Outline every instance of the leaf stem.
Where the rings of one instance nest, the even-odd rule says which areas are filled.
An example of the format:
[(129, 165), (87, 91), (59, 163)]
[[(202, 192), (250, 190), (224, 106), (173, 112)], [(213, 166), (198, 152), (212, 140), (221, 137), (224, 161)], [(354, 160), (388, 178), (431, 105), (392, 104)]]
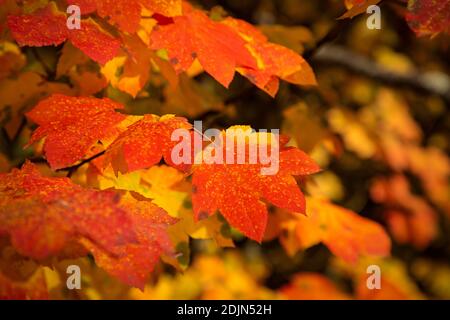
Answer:
[(75, 165), (68, 167), (58, 169), (55, 171), (68, 171), (67, 177), (71, 177), (74, 172), (79, 168), (85, 164), (90, 162), (95, 159), (105, 154), (105, 150), (102, 151), (88, 158), (83, 160), (79, 163)]

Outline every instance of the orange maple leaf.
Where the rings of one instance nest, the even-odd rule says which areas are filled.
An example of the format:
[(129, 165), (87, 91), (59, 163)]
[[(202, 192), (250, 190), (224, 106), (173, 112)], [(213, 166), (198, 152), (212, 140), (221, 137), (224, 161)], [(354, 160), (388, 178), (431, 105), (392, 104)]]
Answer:
[(296, 229), (296, 233), (300, 242), (306, 246), (310, 246), (314, 242), (322, 241), (329, 248), (331, 252), (347, 261), (355, 262), (360, 255), (381, 256), (381, 257), (389, 255), (391, 243), (389, 238), (385, 231), (378, 223), (362, 217), (355, 213), (342, 207), (333, 204), (325, 200), (310, 197), (307, 200), (309, 217), (304, 218), (300, 217)]
[(120, 196), (114, 192), (86, 189), (74, 184), (67, 178), (50, 178), (42, 176), (34, 165), (28, 162), (20, 170), (15, 169), (10, 173), (0, 175), (0, 234), (10, 234), (13, 245), (20, 253), (37, 259), (41, 259), (58, 253), (69, 240), (82, 236), (90, 239), (104, 249), (117, 254), (117, 247), (128, 242), (136, 242), (136, 236), (133, 230), (133, 224), (127, 213), (120, 205)]
[(53, 169), (57, 169), (69, 166), (84, 157), (91, 146), (100, 139), (106, 137), (115, 127), (120, 122), (127, 117), (113, 110), (118, 109), (123, 109), (122, 105), (107, 98), (100, 99), (87, 97), (71, 97), (59, 94), (55, 94), (38, 103), (31, 111), (26, 114), (28, 118), (39, 125), (38, 129), (34, 132), (30, 140), (29, 145), (45, 137), (44, 151), (47, 159)]
[[(244, 164), (220, 164), (214, 163), (209, 165), (206, 160), (201, 164), (193, 165), (193, 177), (192, 181), (193, 189), (192, 195), (193, 207), (196, 220), (201, 219), (213, 214), (218, 210), (227, 220), (233, 226), (250, 238), (260, 242), (265, 231), (267, 220), (267, 206), (260, 200), (263, 198), (277, 206), (301, 213), (305, 213), (305, 199), (292, 175), (304, 176), (320, 171), (318, 165), (307, 155), (298, 149), (286, 147), (282, 141), (279, 152), (279, 171), (273, 175), (261, 175), (261, 169), (265, 166), (261, 164), (250, 164), (247, 156)], [(237, 142), (235, 150), (232, 150), (235, 158), (240, 144)], [(202, 155), (205, 160), (208, 155), (205, 150)], [(224, 153), (228, 149), (224, 140)], [(227, 131), (236, 129), (232, 127)], [(259, 148), (263, 143), (258, 143)]]
[(193, 8), (188, 3), (183, 2), (183, 16), (174, 17), (171, 23), (156, 26), (151, 34), (151, 40), (150, 47), (153, 49), (167, 49), (170, 60), (175, 69), (179, 72), (188, 70), (196, 58), (197, 58), (204, 69), (221, 84), (227, 87), (233, 79), (236, 67), (243, 67), (256, 68), (255, 60), (245, 46), (245, 41), (235, 32), (230, 27), (218, 22), (213, 21), (203, 12)]
[(393, 235), (394, 239), (400, 243), (410, 243), (418, 249), (424, 249), (438, 236), (438, 217), (435, 211), (425, 200), (411, 192), (409, 183), (405, 176), (398, 174), (391, 177), (384, 178), (382, 177), (376, 179), (371, 187), (371, 195), (373, 200), (378, 203), (382, 203), (386, 208), (384, 214), (389, 228)]
[(98, 15), (103, 18), (108, 18), (110, 23), (118, 26), (121, 30), (129, 33), (133, 33), (137, 31), (141, 17), (141, 11), (143, 7), (155, 13), (170, 17), (172, 16), (181, 15), (181, 4), (182, 0), (68, 0), (67, 2), (70, 4), (78, 5), (82, 13), (87, 14), (97, 11)]
[(175, 223), (177, 219), (170, 217), (164, 210), (149, 202), (145, 201), (136, 201), (130, 195), (125, 201), (124, 207), (127, 207), (134, 212), (131, 217), (137, 237), (139, 243), (129, 243), (120, 247), (118, 254), (112, 255), (87, 239), (82, 242), (92, 253), (98, 266), (102, 268), (125, 283), (139, 288), (143, 291), (150, 272), (152, 272), (160, 256), (163, 254), (173, 255), (172, 243), (166, 230), (168, 226)]
[(122, 33), (121, 38), (123, 45), (122, 49), (117, 56), (102, 67), (102, 72), (106, 77), (112, 86), (130, 94), (131, 96), (135, 97), (148, 81), (150, 73), (152, 52), (142, 41), (136, 34), (127, 35)]
[(172, 141), (171, 136), (174, 130), (179, 129), (191, 130), (191, 126), (187, 121), (187, 119), (170, 115), (159, 117), (155, 115), (145, 115), (143, 119), (130, 126), (114, 140), (107, 150), (104, 161), (105, 166), (111, 163), (114, 169), (121, 172), (127, 172), (150, 167), (158, 163), (164, 158), (165, 162), (172, 165), (171, 156), (172, 149), (178, 142)]
[(91, 19), (83, 19), (80, 24), (81, 29), (69, 29), (66, 24), (67, 19), (66, 14), (59, 11), (56, 7), (55, 3), (52, 2), (44, 8), (37, 10), (30, 14), (16, 15), (9, 15), (7, 21), (8, 26), (11, 31), (14, 38), (20, 46), (41, 46), (58, 45), (69, 39), (77, 49), (78, 48), (91, 58), (99, 63), (104, 64), (115, 56), (120, 46), (120, 42), (115, 38), (103, 30)]
[(323, 199), (308, 197), (306, 202), (307, 204), (307, 216), (292, 215), (289, 217), (282, 218), (281, 227), (285, 232), (280, 234), (282, 243), (291, 254), (295, 253), (299, 249), (305, 249), (322, 242), (328, 247), (333, 254), (349, 262), (353, 263), (357, 261), (360, 255), (377, 256), (385, 256), (389, 255), (391, 244), (390, 240), (384, 229), (377, 223), (373, 221), (362, 217), (354, 212), (339, 206), (333, 204)]
[(12, 243), (19, 253), (37, 259), (42, 259), (59, 253), (69, 244), (79, 240), (92, 253), (100, 266), (129, 285), (143, 287), (146, 279), (162, 253), (173, 254), (166, 228), (177, 221), (160, 208), (147, 201), (138, 201), (128, 194), (122, 195), (111, 190), (103, 191), (83, 188), (74, 184), (67, 178), (50, 178), (42, 176), (34, 165), (28, 162), (20, 170), (15, 169), (10, 173), (0, 175), (0, 235), (10, 235)]
[(273, 97), (277, 93), (279, 85), (279, 78), (295, 84), (312, 86), (317, 84), (314, 73), (309, 65), (300, 55), (289, 49), (280, 45), (268, 42), (267, 38), (263, 33), (253, 26), (245, 21), (229, 17), (220, 22), (229, 26), (234, 30), (247, 42), (246, 46), (257, 61), (257, 68), (241, 67), (237, 69), (239, 73), (246, 77), (259, 88), (265, 91)]

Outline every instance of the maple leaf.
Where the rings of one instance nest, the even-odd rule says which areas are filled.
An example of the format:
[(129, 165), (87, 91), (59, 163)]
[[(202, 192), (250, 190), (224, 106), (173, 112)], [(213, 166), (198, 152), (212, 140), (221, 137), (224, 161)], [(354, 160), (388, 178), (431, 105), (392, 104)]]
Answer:
[(101, 71), (109, 81), (112, 86), (130, 94), (131, 96), (135, 97), (148, 81), (150, 72), (151, 52), (138, 36), (134, 35), (122, 35), (123, 49), (119, 55), (111, 60), (102, 67)]
[(42, 176), (34, 165), (27, 162), (20, 170), (16, 169), (9, 173), (0, 175), (0, 191), (1, 195), (0, 208), (0, 235), (10, 235), (12, 244), (21, 254), (37, 259), (42, 259), (59, 253), (72, 241), (80, 241), (95, 257), (98, 265), (127, 284), (142, 288), (148, 276), (162, 253), (172, 254), (172, 245), (166, 230), (167, 226), (176, 222), (162, 209), (147, 201), (139, 201), (128, 194), (121, 194), (110, 190), (104, 191), (83, 188), (74, 184), (67, 178), (49, 178)]
[(269, 95), (274, 96), (278, 90), (279, 82), (278, 78), (295, 84), (304, 85), (317, 85), (314, 73), (308, 63), (299, 55), (293, 51), (280, 45), (268, 42), (267, 37), (260, 31), (250, 24), (244, 21), (229, 17), (220, 22), (229, 26), (234, 30), (247, 42), (246, 46), (257, 61), (257, 68), (249, 68), (245, 66), (237, 68), (238, 72), (246, 77), (259, 88), (267, 92)]
[(184, 181), (185, 175), (181, 172), (171, 167), (165, 165), (157, 166), (153, 166), (148, 169), (137, 170), (129, 173), (115, 175), (113, 171), (109, 169), (101, 170), (103, 168), (97, 166), (95, 162), (89, 168), (87, 174), (87, 178), (90, 184), (95, 186), (102, 190), (113, 188), (122, 190), (133, 191), (147, 198), (152, 199), (152, 202), (167, 211), (169, 215), (176, 217), (186, 198), (187, 193), (176, 189), (171, 189), (176, 185), (180, 184)]
[(34, 165), (28, 162), (23, 165), (21, 170), (15, 169), (10, 173), (0, 175), (0, 191), (1, 195), (0, 210), (0, 234), (9, 234), (14, 247), (22, 254), (38, 259), (42, 259), (58, 253), (70, 239), (80, 236), (90, 239), (104, 249), (117, 254), (117, 247), (127, 242), (136, 242), (136, 237), (133, 231), (133, 224), (126, 212), (119, 204), (120, 196), (110, 191), (99, 191), (83, 188), (74, 184), (67, 178), (49, 178), (42, 176)]
[(425, 36), (427, 35), (434, 36), (442, 32), (450, 34), (450, 1), (448, 0), (437, 1), (433, 0), (410, 0), (408, 3), (408, 7), (409, 11), (406, 15), (406, 19), (411, 29), (419, 36)]
[(149, 275), (153, 270), (160, 256), (163, 254), (173, 255), (172, 243), (167, 232), (167, 226), (174, 224), (177, 220), (167, 215), (166, 211), (151, 203), (146, 201), (138, 201), (128, 195), (124, 204), (125, 209), (128, 205), (130, 210), (134, 211), (131, 217), (135, 232), (137, 236), (138, 243), (129, 243), (120, 247), (116, 255), (112, 255), (91, 241), (83, 238), (82, 242), (92, 253), (98, 266), (102, 268), (125, 283), (139, 288), (143, 290)]
[(322, 241), (330, 250), (334, 254), (349, 262), (355, 263), (360, 256), (368, 255), (371, 256), (385, 256), (389, 255), (391, 243), (389, 238), (383, 228), (377, 223), (362, 217), (355, 213), (342, 207), (333, 204), (323, 199), (307, 197), (306, 201), (307, 205), (307, 216), (295, 215), (279, 209), (270, 217), (270, 222), (272, 226), (271, 234), (280, 236), (280, 240), (286, 251), (291, 255), (295, 254), (298, 250), (308, 248)]
[(100, 99), (87, 97), (71, 97), (59, 94), (55, 94), (41, 101), (31, 111), (26, 114), (28, 118), (39, 125), (38, 129), (34, 132), (30, 140), (29, 145), (45, 137), (44, 151), (47, 159), (53, 169), (57, 169), (66, 167), (83, 158), (91, 146), (100, 139), (104, 138), (113, 131), (118, 123), (125, 120), (126, 116), (114, 111), (116, 109), (123, 109), (122, 105), (107, 98)]
[(55, 3), (51, 2), (47, 7), (37, 10), (30, 14), (16, 15), (9, 15), (7, 21), (8, 26), (14, 38), (20, 46), (43, 46), (58, 45), (67, 40), (71, 41), (73, 45), (81, 50), (92, 59), (102, 64), (104, 64), (115, 56), (120, 46), (120, 42), (115, 38), (104, 31), (91, 19), (83, 19), (80, 23), (81, 29), (68, 29), (66, 23), (67, 18), (65, 13), (60, 12), (56, 7)]
[(183, 17), (174, 17), (173, 22), (155, 27), (151, 35), (151, 49), (167, 49), (170, 60), (178, 72), (188, 70), (196, 58), (206, 71), (227, 88), (233, 77), (235, 69), (246, 77), (261, 89), (274, 96), (278, 90), (279, 82), (278, 78), (297, 84), (308, 85), (316, 85), (315, 77), (310, 67), (302, 57), (288, 48), (268, 42), (267, 38), (259, 30), (242, 20), (227, 18), (219, 22), (212, 21), (202, 12), (193, 8), (184, 2)]
[(108, 18), (111, 24), (117, 25), (121, 30), (129, 33), (133, 33), (137, 31), (141, 17), (142, 6), (154, 13), (169, 17), (181, 15), (181, 6), (182, 0), (93, 0), (69, 0), (66, 2), (79, 6), (83, 14), (88, 14), (97, 11), (98, 15), (103, 18)]
[[(202, 154), (204, 160), (201, 164), (193, 166), (193, 173), (192, 184), (193, 192), (192, 199), (195, 216), (197, 220), (213, 214), (218, 210), (232, 226), (236, 228), (252, 239), (261, 241), (266, 227), (267, 219), (267, 206), (260, 200), (263, 198), (277, 206), (297, 212), (305, 213), (304, 197), (292, 175), (305, 176), (319, 171), (319, 167), (304, 153), (300, 149), (284, 147), (282, 142), (279, 152), (279, 171), (273, 175), (261, 175), (262, 164), (250, 164), (247, 157), (245, 164), (208, 164), (207, 160), (211, 155), (205, 149)], [(224, 151), (230, 150), (235, 158), (239, 147), (243, 143), (238, 141), (234, 150), (223, 141)], [(237, 127), (232, 127), (227, 130), (228, 133), (243, 128)], [(243, 127), (247, 130), (251, 130), (251, 127)], [(258, 148), (264, 143), (258, 142)], [(269, 143), (274, 136), (269, 136)], [(256, 132), (250, 135), (258, 135)]]
[[(125, 32), (132, 33), (136, 32), (139, 26), (140, 17), (141, 11), (140, 1), (132, 0), (96, 0), (94, 1), (90, 1), (87, 11), (96, 11), (100, 17), (107, 18), (111, 24), (119, 26), (118, 28)], [(78, 1), (71, 1), (73, 3), (77, 5)], [(80, 4), (80, 8), (82, 8), (84, 4)], [(95, 10), (92, 10), (92, 7), (95, 7)]]
[(393, 235), (394, 239), (401, 243), (410, 243), (419, 249), (423, 249), (428, 246), (433, 239), (436, 238), (438, 232), (437, 221), (437, 214), (424, 199), (411, 193), (409, 183), (405, 176), (401, 175), (397, 175), (387, 178), (380, 178), (376, 179), (371, 187), (371, 194), (372, 198), (375, 202), (384, 204), (386, 207), (385, 217), (389, 228)]
[(205, 70), (209, 74), (225, 87), (228, 87), (234, 76), (236, 67), (241, 67), (256, 68), (255, 60), (245, 46), (245, 41), (235, 32), (230, 27), (218, 22), (211, 20), (204, 12), (194, 9), (187, 3), (183, 1), (183, 16), (177, 16), (172, 18), (173, 22), (156, 26), (150, 36), (150, 47), (155, 50), (162, 49), (167, 49), (170, 60), (175, 69), (179, 72), (188, 70), (196, 58)]
[(391, 243), (389, 237), (381, 226), (375, 222), (364, 218), (353, 212), (342, 207), (337, 206), (325, 200), (307, 197), (308, 211), (308, 217), (297, 217), (299, 222), (296, 226), (296, 233), (302, 247), (308, 247), (320, 241), (324, 243), (330, 250), (334, 254), (348, 261), (353, 262), (357, 260), (360, 255), (381, 256), (381, 257), (389, 255)]
[(154, 166), (148, 169), (142, 170), (137, 170), (129, 173), (116, 175), (110, 170), (101, 170), (94, 164), (89, 167), (88, 176), (89, 182), (102, 190), (110, 188), (132, 191), (138, 193), (146, 198), (151, 199), (153, 203), (167, 211), (168, 214), (178, 220), (176, 224), (172, 225), (167, 229), (172, 242), (177, 250), (176, 260), (169, 256), (165, 258), (165, 262), (169, 263), (180, 269), (185, 269), (189, 262), (189, 237), (196, 239), (214, 239), (218, 246), (223, 247), (234, 247), (232, 240), (223, 234), (223, 227), (225, 222), (216, 216), (212, 216), (207, 219), (195, 222), (190, 199), (192, 186), (186, 179), (185, 174), (176, 169), (166, 165)]
[[(162, 158), (169, 164), (173, 165), (171, 158), (171, 153), (173, 148), (178, 142), (171, 140), (172, 132), (177, 129), (184, 129), (188, 130), (192, 128), (185, 118), (177, 117), (170, 115), (159, 117), (155, 115), (145, 115), (141, 120), (128, 127), (127, 130), (120, 134), (107, 149), (104, 160), (105, 166), (111, 163), (115, 171), (127, 172), (150, 167), (160, 162)], [(180, 168), (185, 167), (182, 164)]]

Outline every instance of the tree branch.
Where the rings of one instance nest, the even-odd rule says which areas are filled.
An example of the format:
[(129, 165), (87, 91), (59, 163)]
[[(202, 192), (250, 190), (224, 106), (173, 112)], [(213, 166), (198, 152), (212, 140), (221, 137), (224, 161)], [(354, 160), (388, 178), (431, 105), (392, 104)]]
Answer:
[(101, 156), (105, 153), (105, 150), (102, 151), (88, 158), (83, 160), (79, 163), (75, 165), (69, 167), (57, 169), (56, 171), (68, 171), (67, 177), (69, 177), (79, 168), (85, 164), (90, 162), (95, 159)]
[[(316, 43), (314, 47), (309, 49), (305, 51), (302, 55), (308, 62), (322, 46), (328, 43), (330, 43), (337, 39), (344, 30), (350, 26), (354, 22), (353, 18), (346, 18), (344, 19), (336, 19), (333, 26), (328, 31), (325, 36)], [(377, 5), (380, 6), (384, 4), (384, 0), (381, 0)]]
[(25, 117), (22, 117), (21, 122), (16, 132), (12, 138), (11, 140), (12, 142), (16, 142), (19, 138), (24, 128), (26, 127), (27, 121)]
[(43, 68), (47, 75), (47, 78), (51, 78), (50, 77), (54, 78), (54, 73), (51, 69), (42, 58), (39, 52), (36, 48), (37, 47), (31, 47), (32, 52), (37, 61), (41, 64)]
[(303, 58), (308, 61), (312, 58), (321, 47), (326, 44), (332, 42), (337, 39), (344, 29), (348, 27), (350, 23), (351, 19), (345, 19), (341, 20), (336, 20), (334, 26), (328, 30), (328, 31), (323, 38), (322, 38), (316, 43), (314, 47), (307, 50), (302, 54)]
[(413, 71), (406, 73), (400, 73), (390, 70), (370, 59), (364, 56), (347, 49), (341, 46), (328, 44), (323, 46), (316, 52), (312, 58), (313, 63), (319, 63), (334, 64), (342, 66), (352, 71), (392, 85), (407, 86), (422, 91), (442, 97), (448, 103), (450, 103), (450, 79), (446, 74), (439, 72), (429, 72), (421, 73), (417, 71)]

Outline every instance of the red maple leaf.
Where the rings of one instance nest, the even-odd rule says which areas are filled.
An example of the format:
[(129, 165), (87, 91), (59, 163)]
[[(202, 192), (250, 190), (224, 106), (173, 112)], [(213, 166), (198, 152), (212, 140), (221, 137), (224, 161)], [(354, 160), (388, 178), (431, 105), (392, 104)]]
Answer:
[(68, 241), (78, 236), (82, 236), (90, 239), (104, 249), (117, 254), (117, 247), (129, 242), (136, 242), (136, 236), (133, 230), (133, 223), (125, 210), (120, 207), (120, 197), (115, 192), (86, 189), (74, 184), (67, 178), (50, 178), (42, 176), (34, 165), (30, 163), (26, 163), (21, 170), (15, 169), (10, 173), (0, 175), (0, 191), (1, 195), (0, 208), (0, 234), (9, 234), (13, 244), (20, 253), (38, 259), (57, 254), (62, 249)]
[(95, 256), (100, 266), (129, 285), (143, 287), (146, 279), (162, 253), (172, 253), (171, 243), (166, 232), (167, 226), (177, 221), (172, 218), (162, 209), (147, 201), (139, 201), (127, 194), (118, 193), (111, 190), (103, 191), (83, 188), (74, 184), (67, 178), (51, 178), (42, 176), (33, 164), (27, 162), (21, 170), (15, 169), (10, 173), (0, 175), (0, 235), (9, 235), (12, 243), (19, 253), (37, 259), (41, 259), (58, 254), (69, 244), (75, 241), (81, 241)]
[(51, 2), (47, 7), (37, 10), (30, 14), (16, 15), (12, 15), (8, 16), (7, 24), (14, 38), (20, 46), (41, 46), (58, 45), (67, 40), (71, 41), (73, 45), (81, 50), (88, 56), (99, 63), (104, 64), (115, 56), (120, 46), (120, 42), (115, 38), (100, 28), (100, 26), (91, 19), (83, 19), (80, 24), (81, 29), (69, 29), (66, 24), (67, 19), (66, 14), (59, 11), (56, 7), (55, 3)]
[(170, 17), (177, 15), (181, 15), (181, 0), (68, 0), (69, 5), (70, 4), (78, 5), (83, 14), (88, 14), (97, 11), (98, 15), (103, 18), (108, 18), (110, 23), (118, 26), (123, 32), (133, 33), (137, 31), (141, 17), (141, 11), (143, 7), (155, 13)]
[(100, 99), (87, 97), (71, 97), (59, 94), (55, 94), (39, 102), (31, 111), (26, 114), (28, 118), (39, 125), (38, 129), (34, 132), (29, 143), (33, 143), (46, 136), (44, 151), (47, 159), (53, 169), (63, 168), (73, 164), (83, 158), (94, 143), (110, 134), (118, 123), (125, 119), (126, 116), (114, 111), (116, 109), (123, 109), (122, 105), (107, 98)]
[(267, 38), (263, 33), (253, 26), (245, 21), (228, 17), (221, 22), (227, 25), (234, 30), (247, 42), (247, 46), (258, 63), (256, 68), (250, 68), (246, 67), (238, 68), (238, 71), (258, 87), (274, 97), (277, 92), (279, 85), (279, 78), (292, 83), (300, 85), (316, 85), (316, 81), (314, 73), (308, 63), (298, 54), (291, 50), (280, 45), (268, 42)]
[(129, 285), (135, 286), (143, 290), (147, 279), (150, 272), (152, 272), (159, 258), (163, 254), (173, 255), (172, 244), (166, 231), (168, 225), (174, 224), (177, 220), (167, 215), (165, 211), (153, 204), (146, 201), (137, 201), (130, 197), (127, 198), (129, 209), (133, 211), (132, 220), (138, 240), (136, 244), (130, 243), (121, 247), (118, 255), (112, 255), (98, 247), (97, 245), (89, 241), (84, 242), (85, 246), (91, 251), (98, 265), (112, 275), (118, 278)]
[(114, 170), (122, 172), (127, 172), (150, 167), (160, 162), (163, 157), (167, 164), (173, 165), (171, 158), (171, 153), (173, 148), (178, 142), (171, 140), (172, 133), (177, 129), (184, 129), (188, 130), (192, 128), (185, 118), (168, 115), (160, 117), (153, 115), (145, 115), (143, 119), (128, 127), (127, 130), (120, 134), (113, 143), (109, 146), (105, 155), (104, 164), (112, 163)]
[[(252, 239), (261, 241), (267, 224), (267, 206), (260, 200), (265, 199), (275, 205), (296, 212), (305, 213), (305, 199), (293, 176), (305, 176), (319, 171), (317, 164), (307, 155), (300, 150), (295, 148), (285, 147), (282, 141), (279, 152), (279, 171), (272, 175), (261, 175), (261, 168), (267, 166), (260, 163), (253, 164), (249, 162), (248, 157), (245, 163), (241, 164), (218, 163), (208, 164), (206, 160), (199, 164), (193, 166), (193, 189), (192, 198), (195, 217), (198, 220), (213, 214), (218, 210), (232, 226), (236, 228)], [(240, 146), (239, 141), (232, 152), (236, 158)], [(227, 144), (223, 140), (223, 151), (227, 152)], [(258, 141), (258, 149), (263, 145)], [(203, 156), (208, 157), (204, 150)], [(227, 130), (234, 130), (233, 127)]]
[(245, 41), (235, 32), (230, 27), (218, 22), (211, 20), (204, 12), (195, 9), (185, 2), (183, 5), (183, 16), (174, 17), (172, 23), (157, 26), (151, 34), (151, 41), (150, 45), (152, 49), (167, 49), (170, 60), (175, 69), (179, 72), (188, 70), (197, 57), (204, 70), (227, 88), (233, 78), (236, 67), (243, 67), (256, 68), (256, 64), (255, 60), (245, 46)]
[(307, 199), (308, 209), (307, 213), (309, 217), (300, 217), (296, 222), (295, 233), (301, 247), (306, 248), (311, 246), (319, 242), (323, 242), (330, 250), (334, 254), (350, 262), (356, 262), (360, 255), (378, 256), (383, 257), (389, 255), (391, 244), (389, 237), (381, 225), (373, 221), (360, 216), (354, 212), (339, 206), (333, 204), (325, 200), (309, 197)]

